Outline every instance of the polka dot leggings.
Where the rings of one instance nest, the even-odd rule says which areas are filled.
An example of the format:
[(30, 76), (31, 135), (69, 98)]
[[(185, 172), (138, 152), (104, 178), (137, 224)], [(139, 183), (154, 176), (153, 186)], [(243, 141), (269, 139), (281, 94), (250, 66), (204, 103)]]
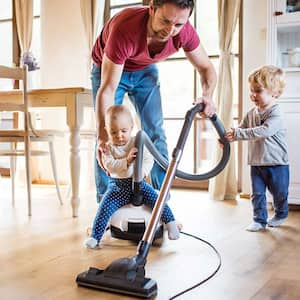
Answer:
[[(107, 190), (104, 195), (99, 205), (99, 207), (94, 220), (91, 237), (92, 237), (98, 241), (100, 241), (104, 233), (110, 218), (118, 209), (130, 203), (133, 196), (132, 187), (132, 178), (120, 179), (110, 178), (109, 181)], [(157, 192), (144, 180), (141, 183), (141, 192), (143, 196), (144, 204), (149, 207), (153, 209), (155, 203), (158, 196)], [(166, 224), (170, 222), (175, 220), (172, 212), (169, 206), (165, 204), (162, 214), (161, 218), (162, 222)]]

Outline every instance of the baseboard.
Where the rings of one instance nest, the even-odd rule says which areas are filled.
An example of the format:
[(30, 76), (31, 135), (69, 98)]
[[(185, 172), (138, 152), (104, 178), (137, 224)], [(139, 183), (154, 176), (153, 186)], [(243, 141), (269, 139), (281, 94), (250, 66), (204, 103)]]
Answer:
[(240, 192), (239, 197), (245, 199), (250, 199), (250, 194), (246, 193), (241, 193)]
[(1, 176), (5, 176), (9, 177), (10, 175), (10, 168), (4, 168), (0, 167), (0, 174)]
[[(37, 179), (38, 180), (34, 180), (33, 179), (32, 184), (49, 185), (55, 185), (55, 182), (53, 180)], [(68, 183), (64, 181), (59, 181), (59, 185), (67, 185)]]

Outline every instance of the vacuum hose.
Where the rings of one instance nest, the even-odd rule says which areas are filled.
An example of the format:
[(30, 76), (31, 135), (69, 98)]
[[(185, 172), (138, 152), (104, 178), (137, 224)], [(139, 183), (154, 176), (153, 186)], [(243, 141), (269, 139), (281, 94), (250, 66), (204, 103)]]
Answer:
[[(138, 150), (137, 156), (135, 160), (133, 182), (134, 198), (132, 202), (133, 205), (138, 206), (143, 203), (142, 195), (139, 192), (139, 185), (143, 178), (142, 166), (143, 154), (143, 146), (145, 145), (150, 152), (161, 167), (167, 170), (169, 163), (160, 153), (145, 132), (141, 130), (137, 133), (136, 137), (135, 146)], [(210, 119), (219, 136), (219, 140), (223, 145), (223, 154), (218, 164), (211, 170), (202, 174), (190, 174), (177, 169), (175, 172), (175, 176), (182, 179), (192, 181), (202, 181), (214, 177), (222, 171), (226, 165), (230, 156), (230, 144), (224, 136), (225, 134), (225, 130), (219, 118), (214, 114)], [(172, 157), (181, 156), (193, 121), (196, 114), (203, 111), (203, 104), (198, 104), (186, 113), (185, 121), (176, 146), (172, 153)]]

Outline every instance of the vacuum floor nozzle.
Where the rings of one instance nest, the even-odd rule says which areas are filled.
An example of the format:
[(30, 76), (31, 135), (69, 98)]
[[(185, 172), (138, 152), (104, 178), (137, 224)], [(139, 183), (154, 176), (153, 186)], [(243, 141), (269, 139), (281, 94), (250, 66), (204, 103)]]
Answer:
[(129, 270), (128, 268), (124, 273), (124, 267), (130, 265), (130, 258), (122, 258), (112, 263), (109, 267), (104, 270), (99, 269), (91, 267), (89, 270), (81, 273), (77, 276), (76, 281), (78, 285), (90, 288), (106, 291), (128, 295), (143, 298), (151, 298), (157, 295), (157, 285), (155, 281), (149, 278), (144, 277), (143, 272), (140, 273), (141, 270), (137, 271), (133, 269)]

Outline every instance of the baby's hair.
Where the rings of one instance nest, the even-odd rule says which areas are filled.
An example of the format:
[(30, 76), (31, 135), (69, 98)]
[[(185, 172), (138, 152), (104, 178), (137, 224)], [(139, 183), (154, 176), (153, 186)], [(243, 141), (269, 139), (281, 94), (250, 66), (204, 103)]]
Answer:
[(254, 71), (249, 75), (248, 80), (249, 84), (254, 88), (264, 88), (268, 90), (269, 92), (273, 92), (277, 98), (278, 97), (282, 94), (285, 86), (285, 78), (283, 70), (275, 66), (269, 65), (265, 65), (267, 66), (263, 66), (258, 69)]
[(128, 118), (129, 122), (133, 125), (133, 117), (128, 107), (122, 104), (123, 105), (113, 105), (108, 108), (106, 112), (105, 121), (106, 126), (110, 126), (111, 122), (113, 121), (117, 121), (119, 116), (122, 115), (126, 115)]

